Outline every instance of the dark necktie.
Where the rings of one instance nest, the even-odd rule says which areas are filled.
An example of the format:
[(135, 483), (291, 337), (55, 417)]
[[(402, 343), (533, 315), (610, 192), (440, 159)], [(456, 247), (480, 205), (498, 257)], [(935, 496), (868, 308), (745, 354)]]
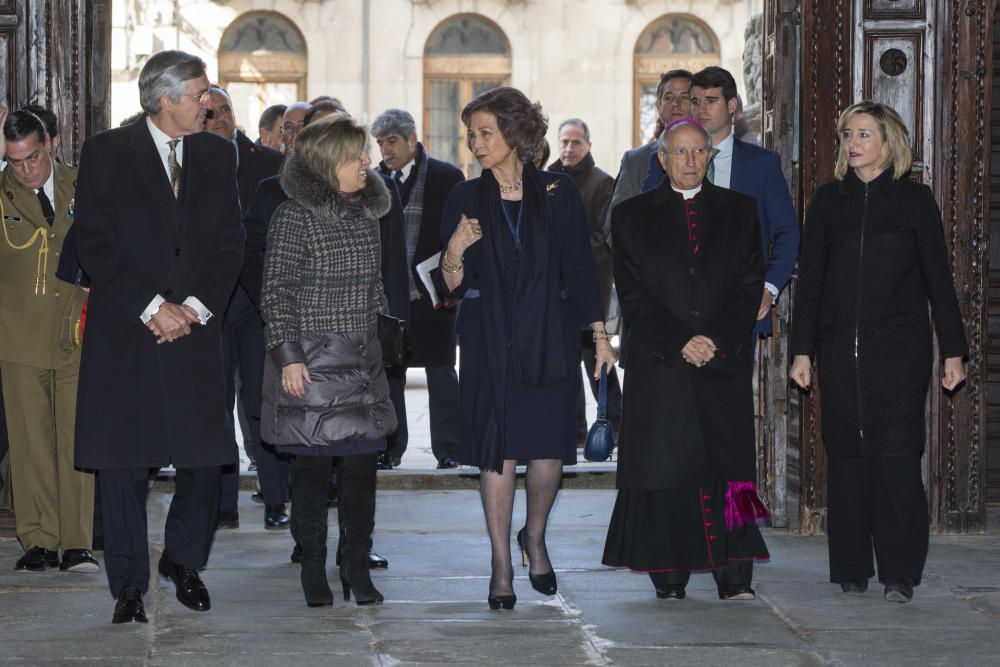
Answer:
[(714, 184), (715, 180), (715, 163), (714, 161), (716, 157), (721, 151), (717, 148), (712, 148), (712, 153), (708, 167), (707, 176), (708, 181)]
[(393, 179), (401, 193), (403, 186), (403, 182), (404, 182), (401, 171), (395, 171), (393, 175)]
[(39, 188), (37, 192), (37, 197), (44, 216), (49, 226), (53, 225), (55, 213), (50, 200), (44, 191), (44, 188)]
[(179, 139), (167, 141), (170, 149), (167, 162), (170, 173), (171, 188), (175, 198), (178, 197), (180, 184), (181, 168), (177, 160), (176, 149)]

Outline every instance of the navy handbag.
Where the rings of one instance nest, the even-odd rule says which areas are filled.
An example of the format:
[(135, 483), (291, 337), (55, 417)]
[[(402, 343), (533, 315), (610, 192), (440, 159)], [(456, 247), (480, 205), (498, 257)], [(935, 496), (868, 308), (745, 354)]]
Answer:
[(586, 460), (594, 462), (608, 461), (615, 446), (613, 425), (607, 420), (607, 366), (603, 365), (601, 371), (597, 411), (597, 419), (590, 429), (587, 438), (584, 450), (584, 456)]

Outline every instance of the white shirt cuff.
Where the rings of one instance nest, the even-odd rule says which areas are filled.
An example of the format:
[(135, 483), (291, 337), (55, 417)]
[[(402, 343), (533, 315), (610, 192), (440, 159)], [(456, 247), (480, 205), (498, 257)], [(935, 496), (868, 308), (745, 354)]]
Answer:
[(779, 292), (778, 288), (769, 282), (765, 282), (764, 287), (771, 293), (773, 298), (772, 300), (772, 304), (777, 303)]
[(200, 300), (193, 296), (188, 296), (183, 302), (182, 304), (190, 307), (195, 310), (201, 324), (205, 325), (210, 318), (213, 317), (213, 313), (206, 308)]
[(148, 324), (151, 319), (158, 311), (161, 305), (165, 302), (165, 298), (157, 293), (140, 316), (140, 318), (143, 324)]

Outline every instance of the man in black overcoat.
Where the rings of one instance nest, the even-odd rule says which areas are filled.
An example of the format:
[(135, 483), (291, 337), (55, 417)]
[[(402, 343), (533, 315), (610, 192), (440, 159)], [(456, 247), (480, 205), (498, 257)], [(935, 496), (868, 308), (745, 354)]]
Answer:
[(139, 76), (140, 99), (145, 115), (130, 125), (98, 134), (84, 142), (76, 201), (77, 249), (80, 265), (91, 281), (86, 333), (82, 350), (76, 431), (76, 461), (79, 466), (97, 470), (102, 499), (106, 568), (112, 593), (117, 599), (113, 622), (146, 622), (142, 598), (149, 581), (146, 506), (148, 468), (173, 464), (176, 469), (176, 488), (167, 517), (159, 573), (173, 580), (179, 602), (201, 612), (210, 608), (210, 596), (198, 572), (207, 562), (218, 509), (220, 466), (234, 462), (233, 431), (226, 404), (221, 347), (221, 320), (242, 263), (244, 242), (236, 180), (236, 157), (231, 143), (203, 131), (205, 114), (212, 104), (203, 60), (179, 51), (165, 51), (150, 57)]
[[(383, 157), (376, 171), (396, 183), (403, 206), (403, 224), (406, 255), (412, 353), (408, 360), (409, 366), (425, 368), (429, 400), (430, 426), (432, 450), (440, 469), (458, 467), (458, 377), (456, 371), (455, 302), (443, 298), (436, 307), (417, 271), (417, 265), (441, 251), (440, 232), (441, 218), (447, 197), (454, 185), (464, 180), (462, 172), (453, 165), (430, 157), (417, 138), (415, 121), (410, 113), (401, 109), (388, 109), (375, 119), (371, 127)], [(408, 436), (404, 401), (405, 369), (390, 369), (387, 373), (399, 423), (396, 433), (389, 438), (383, 466), (397, 466), (407, 446)]]
[[(260, 417), (265, 350), (262, 317), (241, 281), (234, 288), (224, 316), (222, 338), (227, 405), (232, 406), (236, 398), (236, 372), (240, 378), (239, 396), (248, 427), (245, 433), (245, 450), (255, 462), (265, 507), (264, 528), (270, 530), (287, 529), (289, 520), (284, 508), (289, 497), (287, 461), (278, 457), (274, 448), (260, 441)], [(214, 85), (211, 91), (213, 108), (207, 113), (206, 130), (232, 142), (236, 149), (238, 186), (241, 210), (246, 211), (252, 201), (260, 180), (277, 175), (284, 157), (277, 151), (256, 145), (237, 129), (231, 100), (227, 92)], [(238, 501), (239, 465), (235, 464), (223, 468), (218, 527), (235, 528), (239, 526)]]

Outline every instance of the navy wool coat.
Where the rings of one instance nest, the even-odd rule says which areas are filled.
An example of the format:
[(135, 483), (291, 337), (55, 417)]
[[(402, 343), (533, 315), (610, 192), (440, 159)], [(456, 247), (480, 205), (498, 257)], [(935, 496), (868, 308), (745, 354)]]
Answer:
[[(233, 463), (231, 407), (226, 405), (221, 348), (220, 323), (243, 260), (244, 235), (240, 218), (233, 144), (206, 132), (185, 137), (181, 193), (176, 200), (144, 117), (132, 125), (103, 132), (87, 140), (82, 150), (76, 200), (76, 239), (79, 262), (92, 282), (80, 368), (76, 430), (76, 465), (91, 469), (154, 467), (172, 463), (178, 467), (200, 467)], [(195, 324), (190, 335), (160, 346), (139, 317), (157, 293), (174, 304), (194, 295), (215, 315), (204, 326)]]
[(582, 326), (604, 318), (582, 199), (567, 175), (536, 171), (529, 163), (524, 168), (520, 231), (522, 250), (515, 256), (512, 232), (506, 224), (496, 181), (491, 172), (453, 187), (442, 222), (442, 243), (446, 245), (463, 215), (480, 219), (484, 236), (464, 253), (464, 279), (453, 294), (464, 297), (456, 324), (462, 353), (460, 384), (460, 462), (497, 470), (498, 454), (505, 459), (558, 458), (569, 464), (575, 463), (576, 396), (579, 390), (579, 337)]

